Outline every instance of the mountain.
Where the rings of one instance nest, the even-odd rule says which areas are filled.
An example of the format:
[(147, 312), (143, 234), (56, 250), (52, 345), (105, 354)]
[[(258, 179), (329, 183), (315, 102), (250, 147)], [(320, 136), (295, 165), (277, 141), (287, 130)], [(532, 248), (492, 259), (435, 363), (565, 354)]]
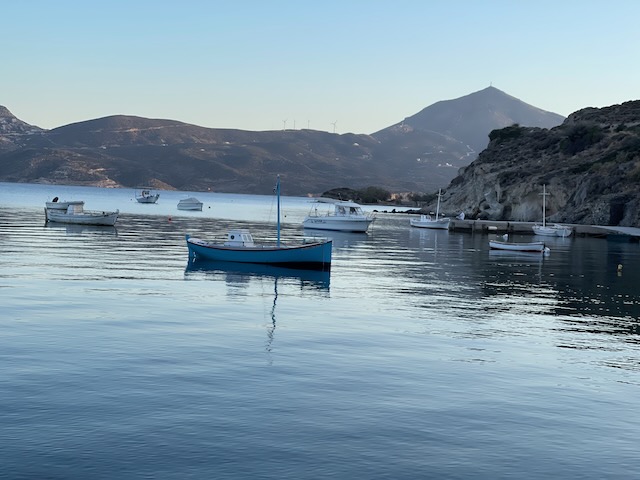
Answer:
[(400, 122), (371, 135), (384, 146), (386, 151), (395, 153), (397, 162), (414, 163), (421, 163), (444, 179), (450, 173), (449, 179), (454, 178), (459, 168), (468, 165), (489, 144), (488, 133), (493, 130), (516, 124), (532, 127), (551, 128), (561, 124), (565, 117), (539, 109), (505, 93), (494, 87), (489, 87), (474, 93), (452, 100), (438, 102), (405, 119)]
[(132, 187), (142, 184), (169, 189), (265, 194), (271, 192), (275, 174), (281, 174), (286, 193), (292, 195), (316, 193), (339, 187), (362, 188), (374, 185), (393, 192), (428, 192), (447, 185), (457, 174), (460, 167), (468, 165), (488, 142), (488, 134), (492, 129), (515, 123), (530, 126), (552, 127), (561, 123), (563, 117), (540, 110), (491, 87), (461, 98), (437, 103), (400, 123), (370, 135), (362, 134), (337, 135), (315, 130), (250, 131), (206, 128), (177, 121), (117, 115), (66, 125), (50, 130), (43, 130), (15, 119), (6, 109), (0, 110), (0, 122), (7, 127), (0, 131), (0, 181), (19, 182), (37, 182)]
[(468, 218), (513, 221), (542, 221), (542, 185), (546, 185), (547, 196), (546, 205), (548, 221), (565, 223), (634, 226), (640, 226), (640, 101), (630, 101), (622, 104), (601, 108), (587, 108), (571, 114), (561, 125), (549, 130), (531, 127), (511, 126), (491, 132), (489, 146), (449, 184), (442, 197), (441, 211), (452, 214), (464, 211)]
[(17, 118), (5, 107), (0, 105), (0, 148), (12, 145), (15, 140), (26, 135), (33, 134), (43, 131), (41, 128), (27, 124)]

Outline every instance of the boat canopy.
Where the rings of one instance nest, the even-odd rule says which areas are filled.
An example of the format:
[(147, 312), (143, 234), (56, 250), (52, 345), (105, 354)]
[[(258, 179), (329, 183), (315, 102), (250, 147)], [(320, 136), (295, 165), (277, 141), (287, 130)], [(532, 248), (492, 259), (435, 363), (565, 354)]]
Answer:
[(241, 247), (254, 247), (254, 242), (251, 233), (245, 229), (236, 229), (228, 232), (227, 240), (224, 244), (224, 246)]

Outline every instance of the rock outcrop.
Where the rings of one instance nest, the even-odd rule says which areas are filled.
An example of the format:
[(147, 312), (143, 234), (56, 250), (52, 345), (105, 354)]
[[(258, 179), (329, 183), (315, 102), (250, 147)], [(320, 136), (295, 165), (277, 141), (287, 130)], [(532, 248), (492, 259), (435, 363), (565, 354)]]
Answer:
[(489, 145), (474, 162), (460, 170), (445, 191), (442, 199), (441, 210), (452, 214), (463, 211), (468, 218), (514, 221), (542, 221), (542, 186), (546, 185), (548, 194), (546, 202), (547, 221), (586, 224), (640, 226), (640, 101), (631, 101), (604, 108), (587, 108), (573, 113), (560, 126), (550, 129), (520, 127), (515, 125), (491, 132)]

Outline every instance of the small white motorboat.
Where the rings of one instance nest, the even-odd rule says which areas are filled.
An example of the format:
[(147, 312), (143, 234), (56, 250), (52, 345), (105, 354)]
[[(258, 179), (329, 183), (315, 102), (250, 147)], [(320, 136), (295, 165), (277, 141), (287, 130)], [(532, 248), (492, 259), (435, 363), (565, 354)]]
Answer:
[[(45, 208), (45, 218), (46, 222), (53, 222), (69, 224), (88, 225), (115, 226), (119, 213), (119, 209), (114, 212), (84, 211), (84, 201), (60, 202), (69, 204), (66, 210), (59, 208)], [(59, 202), (53, 202), (58, 204)]]
[(440, 206), (441, 190), (439, 190), (438, 196), (437, 209), (436, 207), (435, 219), (430, 215), (425, 214), (421, 215), (419, 219), (411, 219), (409, 224), (413, 227), (435, 229), (442, 229), (447, 230), (449, 229), (450, 219), (448, 218), (440, 218), (439, 210)]
[(177, 206), (178, 210), (202, 211), (203, 203), (193, 196), (188, 198), (182, 199), (179, 201)]
[(539, 252), (541, 253), (550, 251), (545, 246), (544, 242), (539, 241), (522, 243), (510, 242), (495, 240), (489, 240), (489, 245), (490, 249), (503, 250), (507, 251), (530, 252)]
[(318, 212), (317, 205), (313, 207), (311, 212), (306, 216), (302, 223), (304, 228), (311, 229), (365, 233), (375, 218), (373, 214), (364, 212), (361, 205), (354, 202), (337, 200), (324, 198), (315, 199), (315, 203), (326, 203), (334, 205), (334, 210), (326, 212)]
[(147, 204), (153, 204), (157, 202), (159, 198), (160, 194), (156, 193), (153, 193), (151, 189), (144, 187), (140, 191), (136, 193), (136, 198), (137, 202)]

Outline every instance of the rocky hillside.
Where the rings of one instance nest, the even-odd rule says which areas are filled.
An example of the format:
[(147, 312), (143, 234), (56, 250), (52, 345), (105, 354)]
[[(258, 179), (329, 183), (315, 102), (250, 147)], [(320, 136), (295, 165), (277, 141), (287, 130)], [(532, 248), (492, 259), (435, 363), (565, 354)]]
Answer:
[(39, 129), (17, 119), (4, 107), (0, 113), (0, 147), (0, 181), (134, 187), (143, 184), (158, 188), (263, 194), (271, 193), (274, 175), (281, 174), (287, 193), (293, 195), (316, 194), (333, 188), (346, 187), (356, 189), (376, 186), (392, 192), (428, 192), (447, 185), (457, 174), (459, 168), (468, 165), (488, 142), (488, 134), (492, 129), (517, 122), (522, 125), (547, 127), (558, 125), (563, 117), (542, 111), (491, 87), (459, 99), (438, 103), (396, 125), (372, 135), (360, 134), (339, 135), (313, 130), (294, 130), (255, 132), (227, 129), (211, 129), (176, 121), (117, 115), (72, 124), (49, 130)]
[(631, 101), (622, 104), (599, 109), (587, 108), (570, 115), (560, 126), (550, 129), (513, 126), (491, 132), (489, 145), (472, 164), (462, 169), (443, 194), (441, 209), (451, 214), (463, 211), (470, 218), (515, 221), (542, 221), (542, 186), (547, 185), (547, 221), (586, 224), (640, 226), (640, 101)]
[(0, 152), (2, 148), (11, 147), (16, 140), (27, 135), (34, 134), (44, 131), (40, 128), (29, 124), (18, 119), (5, 107), (0, 105)]

